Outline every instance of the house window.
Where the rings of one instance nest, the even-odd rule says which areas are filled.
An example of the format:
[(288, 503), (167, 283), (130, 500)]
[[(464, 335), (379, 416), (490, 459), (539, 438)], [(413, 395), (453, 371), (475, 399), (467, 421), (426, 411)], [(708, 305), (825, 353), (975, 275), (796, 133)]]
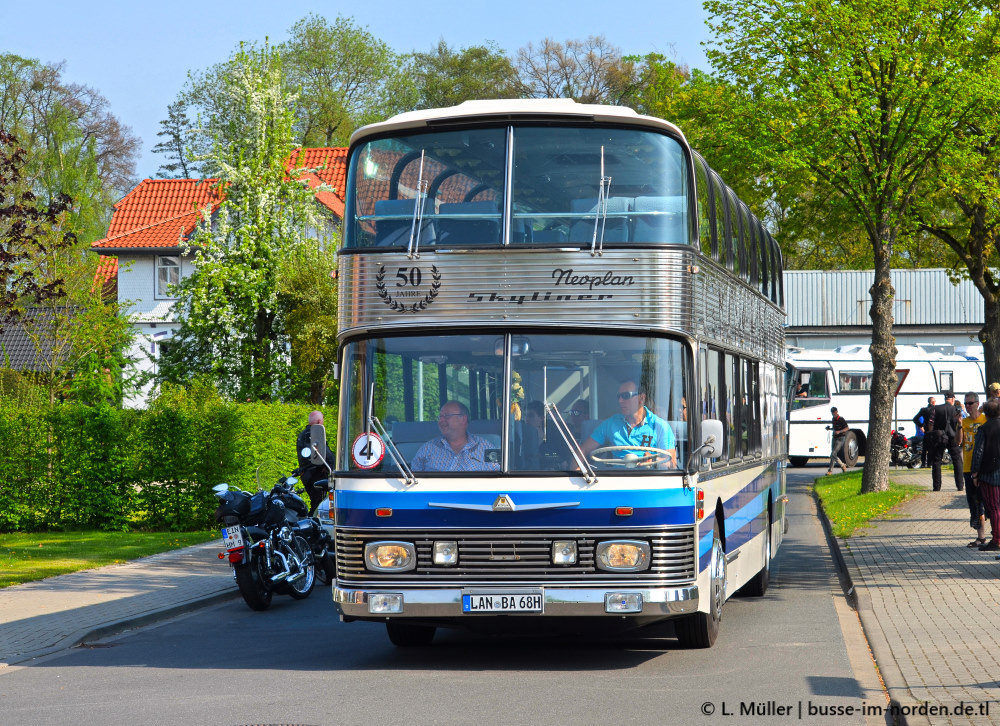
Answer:
[(170, 286), (178, 283), (180, 274), (180, 261), (178, 257), (168, 256), (158, 256), (156, 259), (156, 297), (163, 298), (174, 297), (170, 292)]

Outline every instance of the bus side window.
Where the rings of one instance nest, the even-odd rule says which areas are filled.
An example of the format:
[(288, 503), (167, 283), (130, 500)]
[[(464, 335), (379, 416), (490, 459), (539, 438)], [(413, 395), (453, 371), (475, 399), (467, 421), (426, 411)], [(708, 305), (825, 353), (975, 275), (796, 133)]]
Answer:
[(699, 243), (702, 254), (718, 259), (718, 250), (713, 229), (715, 221), (710, 193), (710, 186), (705, 168), (705, 161), (696, 154), (695, 161), (699, 233)]

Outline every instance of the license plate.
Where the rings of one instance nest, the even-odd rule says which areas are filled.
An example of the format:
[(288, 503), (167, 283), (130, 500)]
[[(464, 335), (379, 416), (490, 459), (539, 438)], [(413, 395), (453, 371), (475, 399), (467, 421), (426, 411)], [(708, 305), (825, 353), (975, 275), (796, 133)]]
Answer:
[(233, 525), (233, 526), (221, 528), (225, 549), (230, 552), (235, 549), (242, 548), (244, 544), (239, 525)]
[(541, 591), (535, 592), (505, 593), (485, 593), (463, 594), (462, 599), (462, 608), (464, 613), (543, 613), (543, 601)]

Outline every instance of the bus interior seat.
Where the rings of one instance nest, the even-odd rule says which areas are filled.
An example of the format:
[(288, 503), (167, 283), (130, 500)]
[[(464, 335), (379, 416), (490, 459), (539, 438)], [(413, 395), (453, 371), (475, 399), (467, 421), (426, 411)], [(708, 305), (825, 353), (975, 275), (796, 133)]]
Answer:
[(637, 242), (666, 242), (687, 243), (689, 235), (686, 226), (687, 199), (683, 196), (644, 196), (634, 198), (633, 206), (635, 227), (632, 239)]
[[(607, 208), (608, 216), (605, 222), (603, 243), (617, 243), (629, 241), (628, 218), (624, 216), (610, 216), (614, 214), (626, 213), (630, 211), (632, 198), (626, 197), (610, 197), (607, 201)], [(584, 218), (575, 220), (570, 228), (569, 241), (573, 243), (589, 243), (593, 240), (594, 228), (594, 218)], [(571, 201), (571, 212), (597, 215), (597, 199), (588, 199), (575, 199)], [(597, 234), (600, 235), (600, 227)]]
[[(478, 202), (442, 203), (437, 211), (442, 215), (452, 214), (483, 215), (483, 219), (458, 219), (438, 218), (438, 226), (440, 237), (439, 242), (446, 242), (450, 244), (500, 244), (500, 231), (499, 208), (496, 201), (480, 201)], [(497, 215), (495, 219), (489, 215)]]
[[(379, 200), (374, 203), (376, 246), (408, 246), (413, 223), (412, 218), (415, 205), (415, 199), (395, 199), (393, 200)], [(423, 223), (420, 244), (431, 244), (435, 241), (436, 235), (433, 221), (428, 220)], [(432, 213), (433, 207), (431, 202), (424, 200), (424, 215)], [(382, 215), (398, 217), (405, 214), (405, 218), (385, 219), (378, 219)]]
[(536, 243), (561, 243), (567, 241), (567, 233), (565, 229), (557, 228), (552, 229), (538, 230), (532, 232), (531, 237), (531, 242)]

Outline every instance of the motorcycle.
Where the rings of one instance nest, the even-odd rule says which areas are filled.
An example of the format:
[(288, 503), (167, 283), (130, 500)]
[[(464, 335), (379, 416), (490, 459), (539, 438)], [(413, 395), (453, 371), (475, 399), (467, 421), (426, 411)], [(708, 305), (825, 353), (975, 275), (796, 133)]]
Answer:
[[(272, 491), (272, 495), (278, 496), (287, 508), (295, 512), (299, 518), (298, 522), (299, 532), (310, 546), (316, 567), (316, 579), (323, 586), (331, 584), (335, 576), (334, 543), (329, 533), (320, 523), (318, 517), (309, 517), (308, 507), (305, 502), (294, 490), (295, 485), (299, 483), (297, 468), (291, 476), (280, 478)], [(315, 482), (315, 486), (326, 487), (329, 481), (324, 479)]]
[(259, 492), (252, 495), (223, 483), (212, 488), (220, 502), (216, 511), (216, 520), (222, 524), (222, 534), (226, 552), (219, 555), (220, 559), (227, 558), (233, 569), (235, 579), (242, 596), (251, 609), (261, 611), (269, 608), (274, 593), (287, 594), (294, 599), (304, 599), (310, 595), (316, 580), (316, 562), (313, 549), (308, 539), (315, 536), (314, 529), (321, 529), (315, 520), (299, 518), (309, 510), (284, 479), (269, 492)]
[(915, 449), (913, 445), (913, 439), (908, 439), (904, 434), (897, 430), (891, 431), (891, 464), (894, 466), (905, 466), (912, 469), (920, 466), (921, 456), (920, 449)]

